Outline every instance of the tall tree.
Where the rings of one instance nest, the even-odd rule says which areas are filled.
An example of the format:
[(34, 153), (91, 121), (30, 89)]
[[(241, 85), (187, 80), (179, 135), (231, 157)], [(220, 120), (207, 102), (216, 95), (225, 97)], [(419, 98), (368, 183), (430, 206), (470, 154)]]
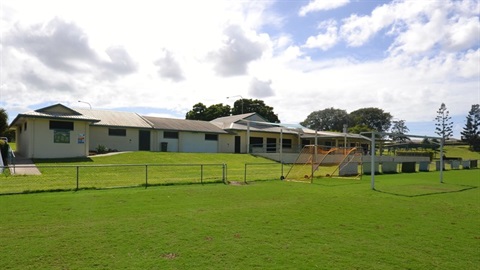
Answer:
[(403, 136), (400, 136), (409, 132), (409, 130), (405, 123), (405, 120), (395, 120), (391, 123), (393, 124), (391, 130), (390, 130), (392, 133), (396, 133), (400, 135), (398, 136), (390, 136), (394, 142), (402, 143), (411, 140), (407, 137)]
[(206, 118), (206, 113), (207, 107), (202, 103), (198, 103), (193, 106), (192, 110), (188, 111), (186, 115), (186, 119), (193, 120), (205, 120)]
[(274, 108), (269, 106), (265, 104), (263, 100), (253, 99), (240, 99), (235, 101), (232, 110), (232, 114), (235, 115), (248, 113), (255, 112), (270, 122), (276, 123), (280, 123), (278, 116), (274, 112)]
[(215, 104), (208, 107), (206, 111), (206, 121), (210, 121), (217, 118), (227, 116), (229, 116), (231, 112), (231, 107), (228, 105), (224, 105), (221, 103), (217, 104)]
[(352, 132), (361, 130), (362, 131), (372, 131), (385, 132), (389, 130), (391, 123), (392, 115), (384, 110), (377, 108), (369, 107), (371, 108), (362, 108), (352, 112), (349, 115), (349, 131)]
[(5, 135), (7, 133), (8, 127), (8, 115), (5, 109), (1, 108), (0, 109), (0, 135)]
[(344, 110), (331, 107), (326, 109), (315, 111), (309, 114), (306, 119), (299, 124), (308, 128), (316, 130), (331, 131), (336, 131), (340, 132), (343, 131), (343, 125), (347, 124), (348, 118), (348, 113)]
[(462, 139), (468, 143), (470, 147), (470, 149), (476, 151), (480, 151), (480, 105), (477, 104), (472, 105), (468, 115), (467, 116), (467, 120), (462, 132), (461, 133), (463, 137)]
[(440, 107), (437, 111), (437, 115), (435, 119), (437, 122), (435, 123), (436, 127), (435, 132), (438, 135), (443, 139), (443, 143), (450, 138), (453, 134), (453, 123), (450, 116), (446, 106), (443, 102)]
[(230, 115), (231, 107), (228, 105), (223, 105), (222, 103), (218, 104), (215, 104), (208, 107), (202, 103), (198, 103), (193, 106), (193, 107), (186, 115), (186, 119), (193, 120), (211, 121), (212, 120), (217, 118), (226, 116)]

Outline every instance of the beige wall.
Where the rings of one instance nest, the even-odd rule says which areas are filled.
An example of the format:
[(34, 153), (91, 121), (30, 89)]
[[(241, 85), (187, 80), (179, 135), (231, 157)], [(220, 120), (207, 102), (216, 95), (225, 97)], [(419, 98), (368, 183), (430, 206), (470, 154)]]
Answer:
[(151, 148), (155, 151), (161, 151), (161, 143), (167, 143), (167, 152), (188, 152), (211, 153), (215, 153), (219, 151), (220, 137), (218, 141), (211, 141), (205, 140), (205, 133), (199, 132), (186, 132), (178, 131), (179, 135), (177, 139), (164, 138), (164, 131), (160, 130), (157, 130), (153, 133), (152, 133), (155, 148)]
[[(109, 127), (99, 126), (90, 126), (90, 133), (91, 131), (90, 140), (90, 150), (95, 150), (99, 145), (103, 145), (109, 149), (114, 149), (120, 151), (138, 151), (139, 147), (139, 129), (133, 128), (126, 128), (126, 136), (109, 136)], [(153, 136), (154, 136), (152, 131), (151, 136), (151, 142)]]
[(219, 134), (218, 148), (218, 152), (221, 153), (234, 153), (235, 149), (234, 145), (234, 141), (235, 135), (227, 134)]
[[(54, 143), (54, 135), (55, 131), (49, 129), (49, 119), (34, 118), (26, 120), (27, 128), (25, 131), (25, 124), (22, 124), (21, 132), (17, 129), (18, 135), (18, 148), (21, 155), (30, 158), (55, 158), (78, 157), (83, 157), (88, 155), (88, 139), (89, 123), (81, 121), (74, 121), (74, 131), (68, 131), (70, 139), (68, 143)], [(79, 138), (80, 134), (84, 135), (85, 139), (83, 143), (79, 143)]]
[(181, 134), (179, 134), (179, 139), (176, 139), (164, 138), (164, 131), (160, 130), (156, 130), (155, 135), (151, 135), (156, 137), (157, 138), (153, 141), (156, 141), (155, 151), (161, 151), (161, 146), (159, 146), (163, 143), (167, 143), (167, 152), (179, 152), (179, 141)]
[(205, 140), (205, 133), (181, 132), (179, 132), (179, 152), (184, 152), (207, 153), (218, 153), (218, 141)]
[(26, 122), (27, 124), (27, 130), (24, 129), (26, 123), (22, 123), (21, 127), (17, 127), (16, 132), (16, 143), (17, 153), (25, 157), (31, 157), (31, 154), (29, 154), (33, 151), (30, 149), (32, 145), (31, 142), (31, 129), (28, 128), (29, 126), (33, 126), (33, 120), (27, 120)]

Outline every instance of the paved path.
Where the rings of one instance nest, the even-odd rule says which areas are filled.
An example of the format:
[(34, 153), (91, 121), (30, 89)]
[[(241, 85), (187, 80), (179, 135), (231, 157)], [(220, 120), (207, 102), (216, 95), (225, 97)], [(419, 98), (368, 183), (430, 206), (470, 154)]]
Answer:
[(10, 172), (13, 175), (41, 175), (41, 173), (31, 159), (22, 157), (23, 156), (16, 155), (15, 160), (15, 164), (9, 164)]

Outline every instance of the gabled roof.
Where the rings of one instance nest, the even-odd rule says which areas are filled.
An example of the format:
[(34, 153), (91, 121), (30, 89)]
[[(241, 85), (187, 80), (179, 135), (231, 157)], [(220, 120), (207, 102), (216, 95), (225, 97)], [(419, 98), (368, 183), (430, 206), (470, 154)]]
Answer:
[(123, 127), (127, 127), (142, 128), (151, 129), (152, 127), (151, 123), (150, 123), (141, 116), (136, 113), (130, 112), (113, 111), (107, 110), (85, 109), (75, 109), (83, 115), (95, 118), (100, 120), (92, 125), (95, 126), (100, 126)]
[(94, 123), (100, 121), (100, 120), (94, 117), (86, 116), (79, 112), (71, 109), (61, 104), (54, 105), (43, 108), (37, 110), (24, 113), (18, 115), (12, 122), (10, 126), (11, 127), (18, 125), (24, 122), (25, 118), (42, 118), (60, 120), (66, 120), (85, 121)]
[(249, 129), (250, 131), (261, 132), (280, 133), (280, 132), (296, 134), (298, 133), (297, 130), (293, 130), (289, 128), (284, 127), (278, 123), (271, 123), (269, 122), (261, 116), (254, 112), (255, 113), (250, 113), (230, 116), (218, 118), (211, 121), (210, 122), (214, 124), (220, 128), (225, 130), (236, 131), (245, 131)]
[(251, 117), (257, 113), (245, 113), (247, 114), (234, 115), (223, 117), (217, 118), (211, 121), (210, 122), (223, 129), (226, 129), (231, 128), (234, 123), (237, 123), (247, 119)]
[(73, 115), (81, 115), (81, 113), (63, 105), (64, 104), (56, 104), (54, 105), (53, 105), (35, 110), (35, 112), (49, 114), (54, 114)]
[(155, 129), (174, 131), (185, 131), (200, 132), (211, 133), (226, 134), (227, 132), (215, 125), (209, 122), (196, 120), (175, 119), (167, 118), (156, 117), (146, 116), (142, 116), (152, 124)]

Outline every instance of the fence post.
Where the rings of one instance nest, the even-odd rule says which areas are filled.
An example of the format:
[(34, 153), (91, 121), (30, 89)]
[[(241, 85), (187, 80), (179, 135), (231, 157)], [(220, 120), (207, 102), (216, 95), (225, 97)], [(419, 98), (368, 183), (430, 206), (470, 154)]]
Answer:
[(76, 189), (78, 192), (79, 186), (79, 166), (76, 166)]
[(200, 172), (201, 176), (201, 180), (200, 178), (202, 186), (203, 184), (203, 164), (200, 165), (201, 173)]
[(224, 184), (227, 184), (227, 164), (224, 163), (222, 167), (223, 169), (222, 176), (223, 180), (222, 178)]
[(247, 184), (247, 164), (245, 164), (244, 173), (244, 183)]
[(148, 186), (148, 164), (146, 164), (145, 167), (145, 190)]

